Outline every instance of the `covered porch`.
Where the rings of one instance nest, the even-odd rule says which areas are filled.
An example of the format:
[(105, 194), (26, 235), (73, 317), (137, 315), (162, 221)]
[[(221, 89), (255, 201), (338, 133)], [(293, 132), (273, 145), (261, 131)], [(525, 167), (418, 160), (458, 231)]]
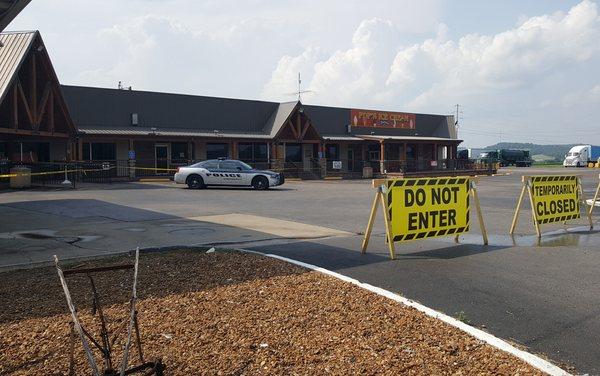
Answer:
[(461, 140), (435, 137), (361, 135), (344, 137), (324, 137), (324, 145), (327, 169), (325, 173), (329, 176), (352, 177), (356, 178), (364, 176), (364, 168), (371, 169), (374, 176), (425, 176), (448, 175), (465, 175), (483, 173), (493, 173), (491, 166), (457, 158), (457, 147)]

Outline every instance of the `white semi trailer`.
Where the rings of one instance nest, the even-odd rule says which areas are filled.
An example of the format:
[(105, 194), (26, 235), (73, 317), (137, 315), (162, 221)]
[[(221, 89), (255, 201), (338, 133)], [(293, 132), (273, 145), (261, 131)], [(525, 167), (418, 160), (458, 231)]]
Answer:
[(591, 162), (597, 162), (600, 157), (600, 146), (586, 145), (577, 145), (572, 147), (566, 155), (562, 165), (565, 167), (583, 167), (587, 166)]

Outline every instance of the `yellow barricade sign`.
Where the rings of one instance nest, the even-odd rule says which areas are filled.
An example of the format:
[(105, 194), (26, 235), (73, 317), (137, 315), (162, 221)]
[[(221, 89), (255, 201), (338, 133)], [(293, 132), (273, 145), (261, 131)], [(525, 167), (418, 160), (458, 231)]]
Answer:
[[(589, 216), (591, 220), (591, 218), (593, 210), (596, 205), (596, 203), (600, 202), (600, 201), (598, 201), (600, 198), (600, 182), (599, 182), (596, 189), (593, 199), (589, 200), (588, 202), (590, 206), (588, 213), (588, 217)], [(599, 174), (599, 178), (600, 180), (600, 176)]]
[(470, 225), (470, 195), (472, 195), (475, 203), (484, 242), (487, 246), (487, 236), (473, 179), (466, 177), (443, 177), (439, 178), (427, 178), (376, 180), (372, 181), (377, 188), (362, 246), (362, 253), (366, 252), (378, 206), (382, 205), (386, 227), (386, 238), (390, 252), (390, 258), (395, 259), (394, 242), (400, 242), (452, 235), (458, 240), (458, 235), (469, 231)]
[(537, 221), (538, 224), (544, 224), (580, 218), (579, 195), (579, 179), (575, 176), (533, 176), (531, 179), (531, 186), (533, 194), (533, 207), (536, 213)]
[[(523, 185), (517, 205), (509, 233), (513, 235), (517, 224), (518, 216), (526, 190), (529, 196), (532, 208), (532, 216), (537, 235), (541, 237), (540, 225), (577, 219), (581, 218), (580, 211), (580, 204), (583, 199), (583, 192), (580, 177), (575, 175), (565, 175), (543, 176), (524, 176), (522, 179)], [(592, 229), (592, 222), (591, 215), (588, 215), (590, 229)]]
[(392, 180), (388, 182), (388, 208), (390, 216), (392, 232), (394, 241), (404, 241), (450, 235), (463, 233), (469, 231), (469, 206), (470, 180), (466, 178), (422, 178), (420, 179), (404, 179)]

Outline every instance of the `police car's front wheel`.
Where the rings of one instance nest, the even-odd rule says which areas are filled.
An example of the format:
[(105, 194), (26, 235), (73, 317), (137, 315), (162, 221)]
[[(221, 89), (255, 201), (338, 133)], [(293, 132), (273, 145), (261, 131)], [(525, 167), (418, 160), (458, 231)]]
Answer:
[(195, 175), (191, 175), (187, 178), (186, 183), (190, 189), (198, 189), (203, 188), (205, 187), (204, 182), (201, 176), (197, 175), (193, 174)]
[(252, 184), (253, 188), (257, 190), (264, 190), (269, 188), (269, 183), (267, 178), (263, 176), (258, 176), (253, 179)]

